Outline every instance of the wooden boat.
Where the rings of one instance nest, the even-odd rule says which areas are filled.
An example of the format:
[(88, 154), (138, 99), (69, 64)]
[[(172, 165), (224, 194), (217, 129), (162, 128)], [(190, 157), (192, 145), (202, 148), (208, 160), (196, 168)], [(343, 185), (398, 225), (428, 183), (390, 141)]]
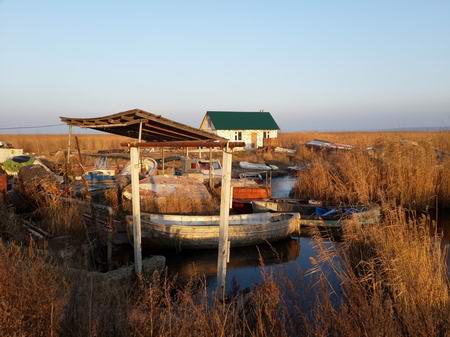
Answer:
[(234, 211), (244, 214), (248, 213), (252, 213), (252, 209), (251, 200), (263, 200), (271, 198), (272, 193), (271, 184), (271, 177), (266, 175), (264, 182), (260, 180), (255, 180), (247, 178), (234, 179), (231, 184), (232, 186), (232, 206)]
[(254, 212), (296, 212), (300, 213), (301, 218), (300, 222), (302, 227), (340, 228), (344, 220), (355, 219), (362, 224), (375, 224), (379, 222), (380, 218), (380, 208), (376, 205), (367, 206), (325, 205), (318, 203), (310, 204), (305, 201), (290, 199), (275, 199), (271, 200), (258, 200), (252, 201), (252, 207)]
[[(170, 215), (141, 213), (141, 225), (142, 245), (153, 248), (162, 249), (166, 248), (187, 249), (217, 249), (219, 240), (219, 226), (220, 216), (200, 216)], [(293, 235), (298, 235), (300, 231), (300, 217), (298, 213), (287, 213), (275, 214), (267, 212), (265, 213), (233, 215), (229, 216), (229, 239), (232, 247), (254, 245), (269, 241), (277, 241)], [(129, 237), (132, 238), (132, 217), (127, 215), (127, 225)]]

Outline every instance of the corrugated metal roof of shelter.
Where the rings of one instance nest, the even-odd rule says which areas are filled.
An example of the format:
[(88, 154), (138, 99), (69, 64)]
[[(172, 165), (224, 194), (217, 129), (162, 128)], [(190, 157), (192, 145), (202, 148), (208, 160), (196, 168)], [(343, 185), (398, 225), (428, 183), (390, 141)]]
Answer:
[(279, 130), (279, 127), (273, 118), (270, 112), (252, 112), (230, 111), (207, 111), (207, 114), (211, 120), (216, 130)]
[(133, 109), (126, 111), (101, 117), (87, 118), (82, 118), (60, 117), (61, 121), (69, 125), (103, 131), (109, 133), (128, 137), (138, 139), (139, 133), (140, 123), (142, 123), (142, 140), (147, 141), (173, 141), (200, 140), (217, 139), (222, 140), (223, 138), (212, 133), (170, 120), (161, 116), (138, 109)]

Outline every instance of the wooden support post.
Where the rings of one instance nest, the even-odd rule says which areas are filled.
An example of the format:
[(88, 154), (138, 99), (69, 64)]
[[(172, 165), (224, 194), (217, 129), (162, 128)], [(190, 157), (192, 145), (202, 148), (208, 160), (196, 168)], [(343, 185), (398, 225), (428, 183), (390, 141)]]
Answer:
[(138, 142), (141, 142), (142, 140), (142, 128), (143, 124), (144, 123), (140, 122), (139, 127)]
[(199, 154), (199, 159), (202, 159), (202, 148), (200, 147), (198, 148)]
[(186, 158), (189, 158), (189, 147), (186, 147)]
[(165, 154), (163, 146), (161, 149), (162, 153), (162, 173), (164, 176), (165, 172)]
[(229, 216), (231, 192), (231, 179), (232, 157), (232, 153), (228, 146), (226, 146), (223, 151), (222, 178), (221, 194), (220, 215), (219, 243), (218, 252), (217, 281), (218, 290), (224, 297), (225, 291), (227, 261), (229, 260), (229, 244), (228, 236)]
[(131, 147), (130, 150), (131, 183), (132, 187), (132, 201), (133, 223), (134, 254), (135, 271), (139, 276), (142, 272), (142, 263), (141, 240), (141, 225), (140, 202), (139, 179), (140, 164), (139, 166), (139, 149), (136, 147)]
[(209, 148), (209, 185), (211, 190), (212, 190), (214, 186), (213, 175), (212, 157), (212, 148)]
[(71, 145), (72, 128), (72, 125), (69, 125), (68, 142), (67, 159), (67, 165), (69, 169), (70, 161)]

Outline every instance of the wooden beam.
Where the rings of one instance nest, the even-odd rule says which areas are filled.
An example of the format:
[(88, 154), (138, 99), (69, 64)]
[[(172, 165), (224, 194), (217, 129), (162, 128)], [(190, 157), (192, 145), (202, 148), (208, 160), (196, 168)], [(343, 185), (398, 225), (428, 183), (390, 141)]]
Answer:
[(140, 201), (139, 178), (140, 165), (139, 164), (139, 149), (136, 147), (132, 147), (130, 150), (131, 183), (132, 187), (132, 202), (133, 224), (134, 255), (135, 271), (137, 275), (141, 275), (142, 271), (142, 262), (141, 239), (141, 224)]
[(168, 133), (173, 134), (179, 137), (181, 137), (181, 139), (185, 138), (198, 139), (198, 136), (193, 135), (193, 136), (183, 133), (168, 129), (167, 127), (160, 127), (149, 123), (147, 120), (145, 124), (146, 128), (156, 129), (156, 130), (164, 132), (166, 134)]
[(225, 285), (226, 279), (227, 263), (229, 260), (229, 246), (230, 244), (228, 238), (229, 214), (231, 199), (231, 179), (232, 157), (232, 153), (228, 146), (223, 150), (222, 179), (221, 192), (220, 215), (219, 242), (218, 249), (217, 281), (218, 292), (224, 297), (225, 293)]
[(129, 143), (121, 143), (121, 146), (134, 147), (173, 147), (177, 148), (182, 147), (200, 147), (211, 148), (220, 147), (222, 148), (227, 146), (231, 149), (237, 147), (244, 147), (246, 143), (242, 142), (230, 142), (226, 140), (217, 140), (212, 139), (208, 140), (203, 140), (181, 141), (177, 141), (155, 142), (145, 142), (141, 143), (137, 142)]
[(148, 133), (149, 134), (153, 135), (153, 134), (165, 137), (165, 138), (170, 139), (182, 140), (185, 138), (181, 135), (179, 135), (173, 136), (169, 134), (165, 133), (164, 134), (165, 129), (163, 132), (159, 131), (157, 131), (147, 128), (149, 127), (148, 124), (144, 124), (143, 131), (144, 131), (144, 135)]

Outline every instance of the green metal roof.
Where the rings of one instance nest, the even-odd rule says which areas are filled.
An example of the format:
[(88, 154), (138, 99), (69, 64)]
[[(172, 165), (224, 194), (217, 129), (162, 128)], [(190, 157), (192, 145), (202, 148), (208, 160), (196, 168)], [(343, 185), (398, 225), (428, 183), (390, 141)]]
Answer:
[(279, 128), (272, 116), (270, 112), (249, 112), (227, 111), (206, 111), (209, 117), (216, 130), (279, 130)]

